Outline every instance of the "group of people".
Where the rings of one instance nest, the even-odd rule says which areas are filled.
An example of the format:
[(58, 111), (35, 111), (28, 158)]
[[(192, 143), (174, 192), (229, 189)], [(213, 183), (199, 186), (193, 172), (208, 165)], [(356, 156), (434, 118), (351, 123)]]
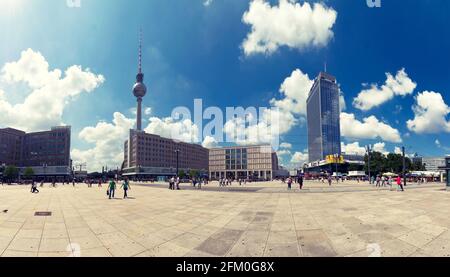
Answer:
[(296, 182), (298, 183), (300, 191), (301, 190), (303, 189), (304, 181), (304, 177), (301, 175), (300, 175), (296, 178), (289, 177), (285, 180), (282, 181), (285, 182), (286, 182), (288, 186), (288, 190), (291, 190), (292, 188), (292, 184)]
[(177, 175), (177, 177), (171, 177), (169, 180), (169, 189), (172, 190), (180, 190), (179, 183), (180, 185), (180, 179)]
[[(115, 192), (117, 185), (115, 180), (113, 179), (111, 179), (108, 186), (107, 192), (107, 196), (109, 196), (109, 199), (114, 199), (115, 197)], [(124, 199), (128, 198), (128, 190), (131, 190), (131, 187), (129, 183), (128, 179), (124, 179), (121, 188), (122, 188), (124, 192), (124, 196), (123, 197)]]

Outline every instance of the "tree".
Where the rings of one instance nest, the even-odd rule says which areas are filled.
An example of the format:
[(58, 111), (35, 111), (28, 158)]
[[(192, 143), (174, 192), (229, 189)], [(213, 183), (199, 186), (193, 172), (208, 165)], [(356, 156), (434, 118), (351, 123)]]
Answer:
[[(371, 152), (370, 157), (370, 168), (371, 176), (373, 176), (381, 174), (387, 172), (386, 167), (386, 162), (387, 160), (383, 153), (377, 152)], [(368, 155), (366, 155), (365, 158), (365, 164), (364, 169), (368, 174)]]
[(189, 175), (191, 178), (198, 177), (199, 173), (197, 170), (190, 170)]
[(29, 180), (30, 179), (34, 176), (34, 171), (31, 167), (27, 167), (24, 172), (23, 174), (24, 178)]
[(183, 170), (179, 170), (179, 174), (178, 174), (181, 179), (183, 179), (186, 175), (185, 171)]
[(19, 176), (19, 171), (17, 167), (13, 166), (7, 166), (4, 172), (4, 175), (5, 177), (9, 182), (10, 183)]

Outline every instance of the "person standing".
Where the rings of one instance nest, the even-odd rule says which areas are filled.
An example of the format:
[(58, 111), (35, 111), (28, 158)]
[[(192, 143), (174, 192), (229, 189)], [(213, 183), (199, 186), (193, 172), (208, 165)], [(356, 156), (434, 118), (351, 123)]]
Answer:
[(101, 188), (102, 186), (102, 181), (100, 178), (98, 182), (98, 187)]
[(401, 179), (400, 174), (396, 179), (396, 180), (397, 185), (402, 189), (400, 190), (404, 191), (403, 183), (402, 182), (402, 177)]
[(291, 190), (292, 182), (292, 180), (290, 176), (287, 180), (288, 188), (288, 190)]
[(109, 183), (109, 188), (108, 186), (109, 194), (109, 199), (114, 198), (115, 198), (115, 194), (116, 184), (114, 180), (115, 179), (111, 179)]
[(174, 184), (175, 180), (174, 177), (171, 177), (169, 180), (169, 189), (172, 190), (174, 189)]
[(328, 181), (330, 187), (332, 184), (332, 177), (330, 173), (328, 176)]
[(130, 188), (131, 191), (131, 188), (129, 184), (128, 179), (125, 179), (121, 187), (123, 188), (124, 192), (124, 197), (123, 197), (124, 199), (128, 198), (127, 192)]
[(302, 190), (303, 186), (303, 184), (304, 180), (303, 175), (299, 175), (298, 180), (300, 190)]
[(180, 185), (180, 179), (177, 175), (176, 182), (176, 189), (179, 190), (180, 190), (179, 183)]

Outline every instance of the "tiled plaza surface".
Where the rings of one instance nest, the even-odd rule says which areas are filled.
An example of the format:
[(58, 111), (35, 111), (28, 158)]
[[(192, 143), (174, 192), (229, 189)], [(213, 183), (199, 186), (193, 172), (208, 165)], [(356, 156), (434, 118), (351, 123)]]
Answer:
[[(418, 188), (411, 187), (404, 192), (376, 189), (366, 184), (346, 183), (329, 188), (319, 182), (307, 182), (308, 191), (300, 193), (297, 189), (288, 193), (283, 184), (278, 183), (252, 184), (246, 186), (260, 189), (253, 191), (215, 191), (207, 188), (218, 186), (212, 183), (202, 191), (185, 188), (179, 191), (170, 191), (162, 186), (133, 185), (127, 200), (121, 199), (122, 191), (117, 190), (116, 199), (108, 200), (105, 186), (88, 188), (83, 184), (77, 184), (75, 188), (68, 185), (51, 188), (47, 185), (37, 194), (31, 194), (29, 186), (0, 186), (0, 257), (20, 257), (115, 256), (157, 257), (174, 256), (235, 256), (239, 257), (288, 256), (450, 256), (450, 192), (444, 190), (442, 185), (428, 185)], [(53, 215), (45, 217), (33, 215), (38, 211), (51, 211)]]

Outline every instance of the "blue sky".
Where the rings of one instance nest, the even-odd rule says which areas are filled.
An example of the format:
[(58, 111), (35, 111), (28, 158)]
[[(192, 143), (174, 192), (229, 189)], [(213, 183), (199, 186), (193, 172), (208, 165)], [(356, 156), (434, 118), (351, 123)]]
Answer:
[[(274, 52), (246, 54), (242, 46), (253, 26), (243, 22), (243, 16), (250, 8), (250, 1), (214, 0), (207, 6), (203, 0), (134, 0), (130, 1), (82, 0), (80, 8), (69, 8), (64, 0), (0, 0), (0, 68), (8, 63), (20, 61), (22, 51), (29, 49), (42, 55), (49, 64), (49, 70), (59, 69), (63, 71), (73, 65), (80, 65), (97, 77), (95, 85), (72, 97), (63, 99), (64, 107), (60, 121), (73, 127), (72, 148), (77, 149), (75, 155), (79, 160), (97, 154), (102, 164), (115, 163), (121, 152), (108, 155), (97, 152), (118, 152), (122, 146), (109, 148), (104, 145), (122, 141), (123, 132), (114, 133), (113, 114), (117, 112), (124, 116), (125, 126), (134, 116), (131, 110), (136, 104), (131, 92), (137, 69), (138, 31), (142, 27), (144, 34), (143, 67), (148, 92), (143, 104), (152, 110), (146, 117), (167, 118), (175, 106), (193, 107), (193, 98), (202, 98), (204, 106), (217, 106), (224, 109), (228, 106), (270, 106), (270, 99), (281, 100), (280, 86), (297, 68), (312, 80), (327, 62), (328, 72), (335, 75), (344, 94), (346, 105), (345, 113), (354, 115), (355, 119), (361, 122), (370, 116), (398, 131), (402, 141), (375, 136), (374, 140), (355, 135), (344, 136), (343, 143), (361, 147), (366, 144), (384, 143), (383, 151), (394, 151), (395, 147), (406, 146), (409, 153), (417, 152), (425, 156), (441, 156), (448, 153), (450, 126), (447, 107), (450, 102), (450, 70), (448, 64), (450, 57), (450, 24), (446, 18), (450, 5), (448, 0), (383, 0), (381, 8), (368, 8), (365, 0), (331, 0), (319, 2), (322, 6), (335, 11), (337, 16), (330, 29), (333, 35), (321, 46), (309, 44), (292, 46), (281, 43)], [(386, 82), (386, 72), (395, 76), (402, 69), (416, 86), (403, 96), (398, 95), (369, 110), (360, 110), (352, 102), (366, 87), (361, 84), (378, 84), (379, 88)], [(442, 124), (433, 127), (433, 133), (425, 133), (419, 126), (408, 128), (407, 121), (414, 120), (417, 115), (412, 108), (418, 104), (415, 98), (426, 90), (441, 94), (445, 105), (441, 113), (428, 115), (433, 125), (438, 117)], [(291, 144), (281, 156), (284, 164), (299, 162), (307, 147), (306, 129), (301, 119), (282, 135), (280, 140)], [(22, 102), (32, 90), (22, 80), (14, 82), (0, 81), (0, 89), (8, 102), (13, 106)], [(45, 127), (45, 120), (37, 125), (20, 126), (20, 122), (0, 119), (0, 127), (9, 126), (31, 130)], [(278, 1), (266, 1), (271, 9), (278, 6)], [(319, 1), (298, 1), (300, 6)], [(298, 120), (303, 115), (294, 113)], [(424, 94), (424, 101), (431, 98)]]

